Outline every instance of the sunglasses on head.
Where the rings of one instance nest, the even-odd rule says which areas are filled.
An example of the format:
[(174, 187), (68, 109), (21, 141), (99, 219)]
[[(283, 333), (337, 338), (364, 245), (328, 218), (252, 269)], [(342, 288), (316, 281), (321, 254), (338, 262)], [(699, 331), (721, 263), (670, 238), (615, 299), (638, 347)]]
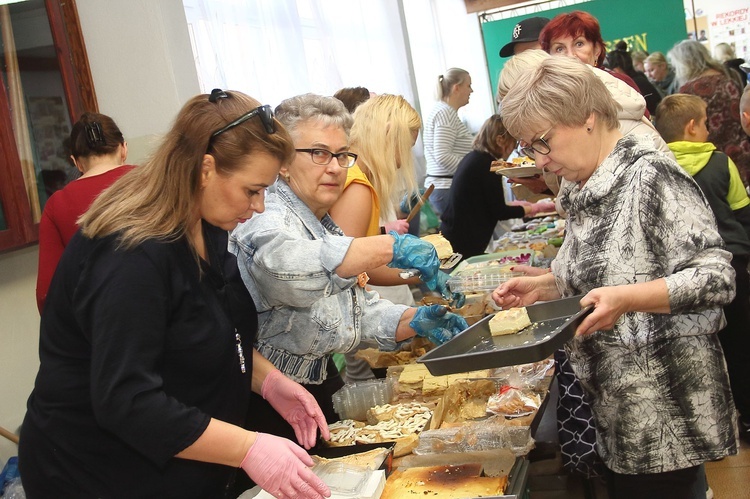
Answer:
[[(251, 119), (258, 115), (265, 130), (268, 134), (272, 134), (276, 132), (273, 111), (269, 105), (262, 105), (242, 115), (225, 126), (215, 131), (210, 135), (207, 150), (210, 150), (214, 139), (219, 135)], [(209, 96), (209, 102), (216, 103), (222, 99), (229, 98), (229, 95), (224, 91), (220, 89), (214, 89)]]

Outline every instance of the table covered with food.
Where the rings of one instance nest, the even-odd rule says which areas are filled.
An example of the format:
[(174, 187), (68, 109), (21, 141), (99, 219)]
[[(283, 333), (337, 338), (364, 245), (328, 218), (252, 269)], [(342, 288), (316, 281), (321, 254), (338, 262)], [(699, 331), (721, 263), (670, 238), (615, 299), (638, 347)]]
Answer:
[[(329, 425), (330, 437), (311, 450), (315, 463), (314, 471), (330, 486), (334, 497), (357, 498), (430, 498), (483, 497), (523, 498), (526, 493), (528, 454), (534, 447), (534, 433), (546, 407), (548, 392), (554, 373), (553, 351), (570, 335), (584, 311), (579, 311), (575, 298), (506, 311), (499, 310), (490, 299), (490, 293), (503, 281), (521, 274), (512, 268), (520, 265), (545, 266), (553, 255), (565, 224), (553, 216), (520, 226), (499, 239), (494, 253), (471, 257), (449, 267), (451, 291), (465, 293), (466, 303), (453, 310), (466, 318), (469, 328), (438, 348), (424, 338), (415, 338), (393, 353), (370, 348), (362, 349), (355, 356), (366, 361), (379, 378), (347, 384), (333, 395), (334, 408), (341, 419)], [(438, 235), (432, 237), (441, 248), (443, 262), (450, 262), (451, 250)], [(449, 303), (428, 295), (421, 304)], [(249, 491), (241, 497), (267, 497), (263, 491)], [(520, 320), (512, 315), (520, 312)]]

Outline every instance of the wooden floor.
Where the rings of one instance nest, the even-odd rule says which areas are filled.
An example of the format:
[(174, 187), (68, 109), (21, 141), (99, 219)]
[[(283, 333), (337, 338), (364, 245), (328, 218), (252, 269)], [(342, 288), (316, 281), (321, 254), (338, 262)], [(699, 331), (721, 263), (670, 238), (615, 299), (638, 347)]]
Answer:
[(709, 485), (714, 493), (714, 499), (750, 499), (750, 444), (741, 440), (741, 445), (740, 452), (735, 456), (728, 457), (720, 461), (706, 463), (706, 472)]

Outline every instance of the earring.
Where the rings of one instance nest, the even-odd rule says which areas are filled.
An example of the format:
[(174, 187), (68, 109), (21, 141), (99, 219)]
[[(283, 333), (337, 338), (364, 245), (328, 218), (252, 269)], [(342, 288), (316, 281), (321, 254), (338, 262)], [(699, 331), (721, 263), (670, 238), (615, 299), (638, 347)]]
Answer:
[(284, 179), (284, 180), (288, 182), (290, 179), (290, 174), (287, 172), (281, 174)]
[(591, 127), (587, 127), (587, 132), (591, 132), (592, 130), (592, 128)]

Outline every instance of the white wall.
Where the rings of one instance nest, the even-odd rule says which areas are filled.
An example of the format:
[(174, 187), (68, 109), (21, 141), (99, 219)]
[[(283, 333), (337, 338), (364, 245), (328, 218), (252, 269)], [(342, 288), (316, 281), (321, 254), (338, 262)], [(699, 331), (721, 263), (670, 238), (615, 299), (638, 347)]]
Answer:
[[(37, 353), (39, 316), (36, 308), (35, 291), (38, 252), (36, 246), (0, 255), (0, 367), (0, 426), (15, 432), (22, 422), (27, 397), (31, 390), (38, 367), (38, 357)], [(17, 448), (8, 440), (0, 436), (0, 462), (5, 463), (9, 457), (17, 454)]]
[[(120, 127), (129, 143), (130, 162), (138, 163), (147, 157), (159, 135), (167, 130), (182, 104), (200, 91), (181, 0), (78, 0), (77, 5), (99, 105), (101, 112), (112, 116)], [(0, 255), (0, 383), (0, 426), (15, 432), (24, 418), (26, 400), (31, 390), (38, 367), (38, 339), (39, 317), (36, 307), (35, 297), (38, 251), (36, 246)], [(17, 453), (16, 446), (0, 436), (0, 461), (4, 462)]]
[(115, 119), (129, 143), (129, 162), (140, 163), (150, 153), (159, 134), (167, 130), (182, 105), (191, 97), (200, 92), (184, 11), (181, 0), (78, 0), (77, 6), (100, 110)]

